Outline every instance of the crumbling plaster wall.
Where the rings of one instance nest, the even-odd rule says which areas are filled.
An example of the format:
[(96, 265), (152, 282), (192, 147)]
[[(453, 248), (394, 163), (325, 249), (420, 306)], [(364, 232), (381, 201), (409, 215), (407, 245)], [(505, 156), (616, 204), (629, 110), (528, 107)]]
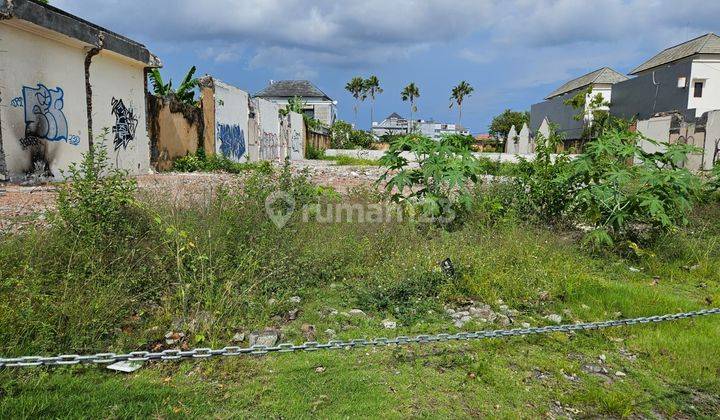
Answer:
[(61, 171), (67, 170), (70, 164), (79, 160), (82, 154), (88, 150), (86, 102), (84, 70), (85, 50), (83, 44), (54, 35), (50, 32), (23, 26), (12, 20), (2, 20), (0, 24), (0, 50), (4, 50), (1, 77), (3, 89), (0, 109), (3, 149), (6, 159), (6, 169), (9, 179), (17, 179), (43, 165), (55, 177), (61, 177)]

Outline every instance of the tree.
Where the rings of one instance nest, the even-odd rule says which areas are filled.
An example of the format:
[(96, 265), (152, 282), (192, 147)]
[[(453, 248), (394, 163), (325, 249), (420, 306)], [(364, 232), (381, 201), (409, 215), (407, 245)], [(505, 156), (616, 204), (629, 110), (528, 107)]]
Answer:
[(564, 101), (564, 105), (573, 107), (578, 113), (572, 117), (574, 120), (582, 122), (583, 126), (582, 139), (587, 141), (599, 137), (605, 129), (610, 125), (610, 121), (608, 108), (611, 104), (599, 93), (592, 95), (593, 86), (589, 86), (587, 89), (583, 90), (571, 98)]
[(489, 134), (496, 138), (505, 138), (513, 125), (519, 130), (525, 122), (529, 124), (530, 116), (529, 112), (525, 111), (514, 111), (507, 109), (500, 114), (494, 117), (489, 127)]
[(406, 86), (401, 93), (401, 97), (403, 101), (410, 101), (410, 116), (409, 123), (410, 125), (409, 130), (410, 132), (414, 131), (413, 113), (417, 111), (415, 104), (415, 99), (420, 97), (419, 89), (415, 83), (412, 82)]
[(453, 87), (450, 99), (450, 107), (451, 109), (456, 102), (458, 109), (459, 113), (458, 124), (462, 123), (461, 122), (462, 116), (462, 104), (465, 97), (471, 95), (474, 89), (470, 84), (463, 80), (457, 86)]
[(364, 81), (364, 85), (366, 93), (371, 99), (370, 120), (371, 118), (371, 130), (372, 128), (372, 123), (374, 119), (374, 107), (376, 96), (380, 94), (384, 91), (380, 86), (379, 79), (375, 75), (371, 75), (369, 78)]
[(157, 68), (153, 68), (149, 74), (150, 81), (153, 85), (153, 91), (156, 96), (164, 97), (169, 95), (174, 94), (179, 101), (188, 105), (197, 106), (197, 101), (195, 101), (195, 89), (199, 84), (198, 79), (194, 77), (197, 68), (193, 65), (188, 71), (177, 90), (174, 90), (172, 86), (172, 79), (168, 79), (168, 83), (164, 83), (162, 76)]
[(352, 96), (356, 99), (356, 103), (354, 107), (355, 121), (356, 126), (357, 124), (357, 117), (359, 104), (360, 100), (365, 100), (365, 87), (364, 78), (355, 76), (346, 84), (345, 89), (352, 94)]

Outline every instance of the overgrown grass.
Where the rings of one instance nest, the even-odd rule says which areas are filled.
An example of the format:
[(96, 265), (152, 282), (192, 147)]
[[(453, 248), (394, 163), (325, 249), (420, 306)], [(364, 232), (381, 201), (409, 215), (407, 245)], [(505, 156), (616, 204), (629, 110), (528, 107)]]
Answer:
[(334, 156), (330, 156), (324, 155), (322, 158), (323, 160), (334, 161), (336, 166), (379, 166), (380, 164), (378, 160), (373, 159), (361, 158), (343, 155)]
[(269, 171), (270, 165), (268, 161), (254, 162), (236, 162), (223, 155), (214, 154), (207, 156), (202, 149), (195, 154), (191, 154), (175, 159), (171, 170), (179, 172), (225, 172), (235, 174), (254, 170)]
[[(69, 230), (63, 223), (2, 238), (0, 245), (0, 352), (3, 356), (163, 349), (165, 332), (184, 331), (189, 346), (223, 347), (237, 334), (272, 326), (281, 329), (284, 341), (303, 342), (302, 324), (313, 324), (319, 341), (330, 339), (329, 328), (341, 339), (458, 331), (443, 309), (472, 300), (519, 310), (513, 324), (545, 325), (547, 314), (560, 314), (567, 323), (659, 314), (709, 307), (720, 300), (720, 206), (711, 203), (695, 211), (688, 227), (663, 237), (657, 245), (623, 258), (616, 254), (590, 254), (578, 244), (578, 233), (524, 224), (486, 200), (471, 211), (462, 227), (451, 232), (406, 221), (399, 223), (321, 223), (295, 212), (281, 230), (265, 214), (265, 199), (275, 190), (289, 191), (297, 207), (332, 199), (302, 177), (291, 177), (287, 171), (255, 171), (241, 186), (220, 192), (208, 205), (185, 208), (145, 196), (128, 210), (112, 214), (125, 220), (124, 229), (93, 231), (96, 240), (85, 240), (86, 230)], [(589, 332), (406, 347), (149, 364), (135, 374), (119, 375), (95, 366), (0, 371), (0, 417), (269, 417), (446, 416), (450, 417), (625, 416), (714, 416), (720, 409), (719, 319), (707, 318)], [(450, 257), (457, 271), (454, 277), (442, 275), (438, 262)], [(462, 330), (492, 329), (498, 325), (470, 322)], [(348, 317), (342, 313), (354, 308), (363, 309), (368, 317)], [(398, 330), (383, 329), (381, 320), (397, 320)], [(592, 373), (588, 366), (602, 366), (608, 374)], [(355, 202), (374, 202), (372, 197), (355, 196)], [(290, 320), (287, 313), (299, 308), (298, 319)]]

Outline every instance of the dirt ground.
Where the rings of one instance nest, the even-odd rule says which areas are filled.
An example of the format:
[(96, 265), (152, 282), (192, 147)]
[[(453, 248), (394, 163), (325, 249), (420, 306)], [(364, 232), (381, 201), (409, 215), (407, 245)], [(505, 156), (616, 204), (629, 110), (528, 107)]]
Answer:
[[(224, 173), (186, 173), (164, 172), (137, 176), (138, 187), (141, 195), (169, 200), (174, 203), (186, 203), (211, 197), (219, 186), (231, 187), (243, 181), (245, 174), (235, 175)], [(46, 211), (53, 208), (60, 183), (51, 183), (36, 185), (4, 184), (0, 183), (0, 231), (15, 231), (31, 224), (44, 224)], [(335, 166), (333, 161), (302, 160), (293, 162), (292, 169), (294, 173), (306, 172), (311, 180), (320, 185), (331, 187), (342, 194), (355, 187), (371, 185), (383, 172), (383, 168), (367, 166)]]

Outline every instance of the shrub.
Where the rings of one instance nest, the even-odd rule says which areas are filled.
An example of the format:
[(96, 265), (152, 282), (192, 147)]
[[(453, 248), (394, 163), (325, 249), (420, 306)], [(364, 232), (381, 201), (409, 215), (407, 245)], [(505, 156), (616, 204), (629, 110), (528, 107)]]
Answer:
[[(572, 165), (572, 176), (577, 187), (573, 205), (584, 222), (595, 228), (588, 238), (592, 243), (611, 245), (618, 239), (639, 240), (641, 233), (667, 232), (687, 223), (687, 215), (691, 209), (693, 201), (699, 197), (701, 186), (699, 178), (680, 165), (695, 148), (689, 145), (661, 143), (645, 138), (639, 133), (620, 128), (612, 128), (603, 132), (598, 139), (587, 144), (584, 152)], [(658, 145), (662, 152), (646, 153), (639, 144), (641, 140)]]
[(255, 163), (246, 162), (240, 163), (233, 161), (225, 156), (215, 154), (207, 156), (203, 150), (199, 149), (196, 154), (191, 154), (175, 159), (171, 170), (179, 172), (210, 172), (221, 171), (235, 174), (252, 170), (258, 170), (268, 172), (270, 163), (266, 161)]
[(374, 142), (374, 137), (371, 133), (361, 130), (355, 130), (349, 123), (338, 120), (330, 127), (331, 137), (331, 147), (335, 149), (367, 149), (371, 147)]
[[(380, 160), (381, 165), (388, 167), (377, 183), (387, 180), (386, 189), (395, 201), (411, 200), (411, 202), (420, 206), (421, 214), (436, 222), (446, 225), (455, 220), (456, 216), (464, 214), (469, 208), (472, 200), (468, 185), (468, 181), (477, 182), (478, 163), (466, 145), (457, 142), (455, 138), (449, 137), (438, 141), (419, 135), (413, 134), (401, 138), (391, 144), (389, 149)], [(407, 159), (401, 155), (403, 151), (411, 151), (415, 156), (420, 168), (410, 167)]]
[(128, 172), (110, 167), (105, 146), (101, 143), (96, 145), (84, 154), (79, 164), (72, 163), (65, 175), (68, 181), (60, 187), (57, 202), (57, 220), (80, 237), (92, 238), (99, 238), (108, 233), (118, 233), (132, 226), (132, 220), (128, 220), (128, 214), (136, 204), (134, 194), (136, 190), (136, 181), (127, 177)]

